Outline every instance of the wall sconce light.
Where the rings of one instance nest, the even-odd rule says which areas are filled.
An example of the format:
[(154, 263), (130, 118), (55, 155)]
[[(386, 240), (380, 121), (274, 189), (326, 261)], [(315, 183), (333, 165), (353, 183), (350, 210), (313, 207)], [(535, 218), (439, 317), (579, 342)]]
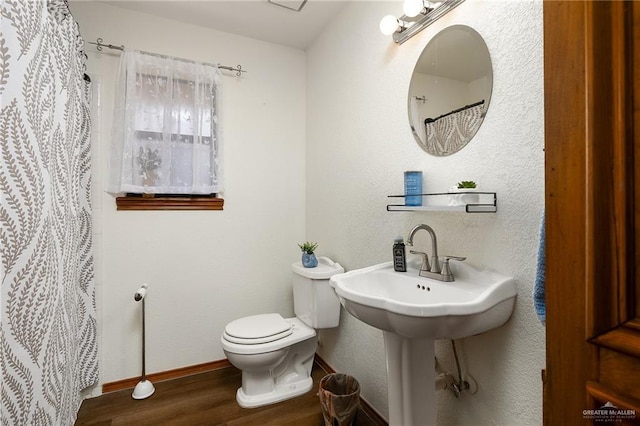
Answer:
[(404, 0), (403, 9), (404, 15), (399, 18), (390, 15), (384, 16), (380, 22), (380, 31), (386, 35), (392, 35), (393, 39), (396, 43), (401, 44), (413, 36), (451, 10), (463, 2), (465, 0), (446, 0), (442, 2), (433, 2), (425, 0)]

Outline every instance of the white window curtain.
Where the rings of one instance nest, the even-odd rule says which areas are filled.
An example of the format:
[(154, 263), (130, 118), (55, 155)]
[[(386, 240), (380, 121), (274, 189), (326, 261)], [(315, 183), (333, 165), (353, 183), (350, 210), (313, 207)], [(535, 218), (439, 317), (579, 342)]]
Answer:
[(221, 86), (221, 75), (217, 66), (161, 56), (137, 51), (124, 51), (121, 58), (115, 105), (109, 173), (108, 191), (114, 193), (208, 194), (222, 192), (220, 142), (218, 131), (218, 109)]

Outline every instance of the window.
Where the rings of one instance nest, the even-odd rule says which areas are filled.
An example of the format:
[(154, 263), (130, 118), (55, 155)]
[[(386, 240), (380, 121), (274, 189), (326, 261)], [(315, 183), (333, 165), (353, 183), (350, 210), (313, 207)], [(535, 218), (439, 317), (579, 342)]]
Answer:
[(121, 59), (112, 136), (112, 147), (109, 169), (109, 192), (128, 194), (117, 198), (118, 209), (151, 209), (172, 208), (183, 209), (222, 208), (222, 199), (217, 196), (222, 190), (220, 162), (220, 142), (218, 132), (218, 104), (221, 76), (216, 66), (134, 51), (124, 51)]

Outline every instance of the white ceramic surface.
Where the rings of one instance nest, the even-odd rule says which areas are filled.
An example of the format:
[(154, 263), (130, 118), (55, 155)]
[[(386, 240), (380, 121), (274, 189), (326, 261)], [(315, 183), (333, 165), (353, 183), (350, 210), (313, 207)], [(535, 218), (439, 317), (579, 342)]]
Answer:
[(329, 285), (329, 279), (333, 274), (345, 272), (341, 265), (325, 257), (319, 257), (317, 268), (304, 268), (299, 261), (292, 265), (292, 282), (296, 317), (285, 319), (278, 313), (259, 314), (237, 319), (227, 325), (220, 339), (223, 350), (228, 360), (237, 368), (242, 369), (242, 387), (236, 392), (236, 399), (239, 405), (244, 408), (257, 407), (283, 401), (308, 392), (312, 386), (311, 370), (317, 344), (315, 328), (335, 327), (339, 324), (340, 302)]
[(491, 271), (477, 269), (463, 262), (451, 261), (451, 269), (456, 280), (452, 282), (443, 282), (419, 276), (416, 265), (408, 265), (407, 272), (397, 272), (393, 270), (393, 263), (389, 262), (332, 276), (330, 283), (343, 305), (352, 315), (366, 323), (383, 331), (386, 356), (390, 425), (421, 426), (435, 425), (437, 412), (435, 386), (434, 340), (442, 338), (461, 338), (481, 333), (500, 326), (508, 320), (512, 313), (516, 296), (516, 287), (513, 279)]
[(312, 386), (311, 370), (317, 344), (315, 331), (297, 318), (284, 319), (291, 324), (293, 334), (275, 341), (258, 344), (241, 344), (230, 342), (225, 339), (225, 333), (221, 338), (221, 343), (226, 357), (235, 367), (242, 370), (242, 387), (237, 390), (236, 399), (239, 405), (244, 408), (252, 408), (280, 402), (308, 392)]
[(516, 287), (513, 278), (501, 275), (493, 271), (477, 269), (465, 262), (449, 261), (455, 278), (454, 282), (443, 282), (418, 276), (418, 268), (409, 266), (406, 272), (394, 272), (392, 261), (336, 275), (331, 278), (331, 284), (348, 312), (371, 326), (409, 338), (450, 339), (466, 337), (484, 332), (500, 326), (508, 320), (513, 310), (516, 294)]

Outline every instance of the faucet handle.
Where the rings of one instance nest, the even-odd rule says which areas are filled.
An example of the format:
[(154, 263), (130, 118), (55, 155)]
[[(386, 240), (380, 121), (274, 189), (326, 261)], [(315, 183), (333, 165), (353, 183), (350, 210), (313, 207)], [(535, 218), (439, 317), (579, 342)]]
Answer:
[(411, 254), (420, 255), (423, 257), (423, 263), (420, 270), (423, 271), (430, 271), (430, 265), (429, 261), (428, 256), (426, 253), (418, 251), (413, 250), (409, 250)]
[(466, 260), (466, 257), (452, 256), (444, 256), (444, 258), (443, 262), (448, 262), (449, 260), (453, 260), (462, 261)]
[(446, 281), (453, 281), (453, 275), (450, 268), (449, 263), (450, 259), (451, 260), (463, 261), (466, 260), (466, 257), (452, 256), (444, 256), (444, 258), (442, 266), (442, 270), (441, 274), (445, 277), (450, 279)]

